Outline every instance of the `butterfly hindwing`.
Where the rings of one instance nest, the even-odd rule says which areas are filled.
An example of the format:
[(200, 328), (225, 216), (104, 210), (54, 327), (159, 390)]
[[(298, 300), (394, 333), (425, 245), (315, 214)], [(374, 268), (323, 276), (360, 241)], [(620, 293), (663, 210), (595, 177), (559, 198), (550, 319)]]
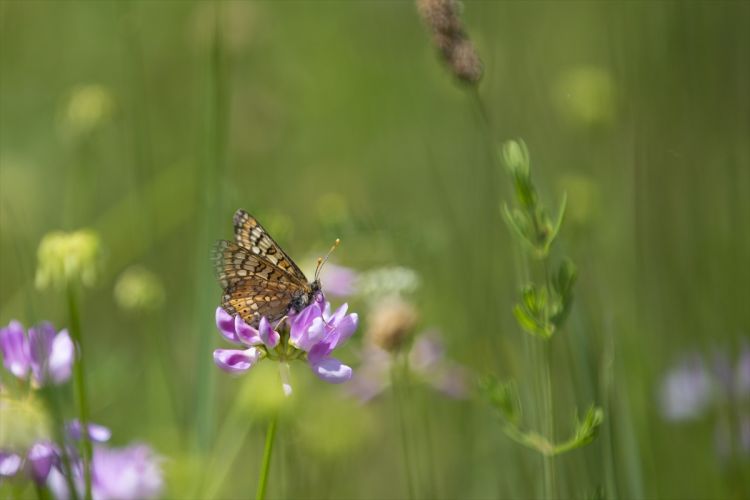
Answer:
[(245, 322), (256, 327), (261, 317), (265, 316), (272, 323), (278, 321), (287, 313), (289, 305), (293, 298), (293, 288), (281, 282), (273, 282), (255, 281), (251, 278), (238, 281), (226, 289), (222, 299), (222, 307), (231, 315), (240, 315)]
[(279, 246), (255, 218), (240, 208), (235, 213), (233, 218), (236, 243), (247, 250), (252, 254), (260, 257), (291, 276), (293, 280), (301, 284), (306, 284), (307, 280), (304, 274), (287, 254)]

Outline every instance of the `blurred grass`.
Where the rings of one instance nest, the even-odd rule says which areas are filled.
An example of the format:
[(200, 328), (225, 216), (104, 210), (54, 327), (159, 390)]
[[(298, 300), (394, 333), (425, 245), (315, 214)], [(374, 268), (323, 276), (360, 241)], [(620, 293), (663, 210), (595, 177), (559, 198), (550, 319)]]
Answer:
[[(0, 2), (0, 321), (50, 319), (63, 326), (64, 306), (54, 294), (33, 291), (35, 252), (42, 235), (56, 229), (95, 228), (107, 247), (105, 274), (98, 291), (83, 298), (93, 419), (112, 427), (116, 442), (145, 439), (170, 458), (170, 497), (194, 494), (192, 479), (224, 451), (212, 451), (217, 433), (242, 436), (238, 457), (216, 495), (241, 496), (254, 490), (265, 423), (251, 415), (220, 428), (238, 393), (263, 373), (237, 382), (213, 371), (209, 351), (222, 343), (210, 322), (219, 296), (208, 261), (209, 242), (230, 235), (232, 210), (239, 207), (281, 223), (280, 243), (297, 259), (323, 252), (337, 235), (343, 240), (335, 260), (361, 269), (395, 263), (417, 269), (424, 283), (418, 298), (424, 323), (441, 327), (453, 356), (476, 372), (529, 378), (522, 337), (509, 314), (518, 285), (513, 246), (498, 210), (507, 192), (504, 174), (495, 172), (497, 199), (488, 199), (489, 146), (471, 96), (454, 84), (436, 59), (412, 2), (221, 2), (221, 54), (213, 53), (216, 5), (208, 2)], [(607, 498), (737, 496), (713, 450), (713, 426), (705, 422), (675, 426), (662, 421), (655, 397), (660, 377), (680, 352), (728, 346), (750, 328), (748, 309), (750, 188), (750, 7), (745, 3), (465, 2), (465, 21), (487, 68), (479, 93), (487, 106), (497, 140), (523, 136), (531, 150), (535, 178), (548, 198), (558, 200), (567, 189), (571, 213), (562, 235), (563, 250), (579, 264), (580, 278), (571, 326), (553, 341), (556, 408), (583, 408), (592, 400), (606, 407), (606, 430), (595, 444), (557, 461), (562, 491), (579, 498), (603, 489)], [(309, 381), (296, 411), (280, 424), (269, 492), (270, 497), (403, 498), (397, 422), (389, 395), (369, 407), (336, 410), (335, 389)], [(483, 403), (449, 401), (417, 389), (410, 415), (418, 457), (417, 492), (437, 498), (527, 497), (537, 492), (541, 468), (537, 457), (507, 441)], [(152, 316), (132, 317), (117, 309), (112, 290), (118, 274), (134, 263), (156, 272), (165, 285), (166, 305)], [(75, 128), (65, 111), (74, 90), (93, 83), (106, 90), (114, 103), (85, 132)], [(559, 411), (558, 434), (569, 428), (574, 415)], [(310, 375), (296, 366), (295, 384)], [(429, 429), (422, 428), (420, 412), (429, 414)], [(205, 422), (199, 439), (196, 419)], [(353, 348), (346, 359), (357, 364)]]

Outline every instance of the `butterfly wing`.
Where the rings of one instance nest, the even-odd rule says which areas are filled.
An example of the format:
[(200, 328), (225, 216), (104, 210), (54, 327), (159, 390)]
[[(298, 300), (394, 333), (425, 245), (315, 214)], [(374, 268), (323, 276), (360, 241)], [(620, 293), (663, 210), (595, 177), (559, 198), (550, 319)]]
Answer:
[(307, 284), (307, 279), (304, 274), (294, 262), (280, 247), (254, 217), (240, 209), (235, 212), (233, 219), (236, 243), (249, 250), (251, 254), (256, 255), (269, 262), (292, 277), (292, 280), (300, 284)]
[(281, 319), (288, 311), (289, 305), (293, 298), (293, 294), (289, 287), (283, 283), (254, 281), (250, 279), (238, 281), (226, 289), (222, 299), (222, 308), (231, 315), (240, 315), (247, 324), (257, 327), (261, 317), (266, 317), (266, 319), (273, 323)]
[(256, 327), (261, 316), (266, 316), (269, 321), (279, 320), (286, 313), (294, 297), (309, 292), (307, 281), (300, 283), (283, 270), (260, 256), (233, 242), (219, 241), (214, 248), (213, 258), (216, 277), (224, 291), (222, 299), (222, 307), (231, 315), (239, 314), (247, 323)]

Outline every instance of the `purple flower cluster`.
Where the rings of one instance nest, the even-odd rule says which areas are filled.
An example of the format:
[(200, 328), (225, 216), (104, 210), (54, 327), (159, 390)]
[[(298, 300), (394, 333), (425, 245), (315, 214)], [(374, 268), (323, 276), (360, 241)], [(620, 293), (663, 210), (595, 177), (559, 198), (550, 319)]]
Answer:
[[(465, 368), (446, 358), (444, 346), (437, 333), (433, 331), (428, 331), (417, 335), (408, 355), (409, 367), (411, 373), (439, 392), (451, 398), (460, 399), (466, 398), (468, 394), (468, 375)], [(350, 394), (363, 402), (369, 401), (385, 390), (390, 385), (390, 374), (394, 361), (393, 355), (387, 351), (374, 345), (366, 345), (362, 352), (362, 365), (349, 388)]]
[[(88, 424), (88, 437), (97, 444), (94, 448), (91, 464), (92, 482), (92, 496), (95, 500), (118, 499), (123, 500), (134, 499), (153, 498), (159, 495), (163, 487), (161, 460), (147, 445), (137, 444), (118, 449), (107, 447), (101, 444), (109, 440), (111, 433), (106, 427), (94, 424)], [(0, 450), (0, 477), (9, 478), (22, 475), (31, 479), (38, 484), (48, 486), (56, 498), (66, 499), (71, 497), (63, 463), (63, 451), (55, 444), (45, 439), (33, 444), (25, 454), (21, 454)], [(83, 429), (79, 421), (72, 421), (66, 426), (68, 442), (65, 447), (72, 475), (72, 481), (78, 497), (82, 497), (85, 489), (84, 484), (83, 463), (77, 452), (76, 442), (81, 439)]]
[[(0, 450), (0, 477), (13, 477), (24, 473), (38, 484), (45, 484), (50, 474), (53, 470), (62, 468), (62, 451), (54, 442), (44, 439), (36, 442), (24, 453), (18, 453), (7, 450)], [(83, 428), (79, 421), (75, 420), (68, 423), (66, 427), (68, 441), (67, 451), (68, 456), (75, 456), (75, 442), (81, 439)], [(108, 440), (111, 434), (108, 428), (95, 424), (88, 424), (88, 437), (95, 442), (103, 442)]]
[(58, 333), (51, 324), (46, 322), (40, 324), (25, 331), (22, 324), (17, 321), (11, 321), (9, 325), (0, 329), (0, 350), (2, 354), (4, 367), (16, 377), (26, 380), (30, 372), (32, 383), (37, 386), (43, 386), (49, 383), (60, 384), (67, 381), (70, 377), (75, 356), (75, 347), (66, 329)]
[[(731, 453), (732, 443), (736, 443), (739, 451), (746, 455), (750, 455), (750, 415), (742, 409), (750, 398), (750, 343), (744, 342), (735, 364), (725, 352), (717, 351), (710, 361), (698, 353), (693, 353), (680, 360), (663, 378), (659, 394), (661, 412), (665, 419), (672, 421), (686, 421), (699, 419), (714, 409), (722, 407), (728, 411), (717, 412), (716, 435), (716, 444), (719, 455), (725, 458)], [(732, 429), (735, 425), (725, 416), (735, 414), (736, 434)]]
[[(268, 321), (265, 317), (261, 318), (257, 329), (247, 324), (238, 316), (233, 317), (220, 307), (216, 311), (216, 324), (223, 337), (230, 342), (243, 347), (243, 349), (218, 349), (214, 351), (214, 362), (220, 368), (229, 373), (241, 373), (248, 370), (264, 358), (279, 360), (284, 368), (287, 361), (298, 359), (306, 360), (313, 372), (324, 381), (332, 383), (343, 383), (352, 377), (352, 369), (332, 356), (333, 351), (347, 340), (356, 330), (358, 323), (358, 315), (354, 313), (347, 314), (348, 307), (346, 303), (332, 313), (330, 304), (320, 297), (310, 305), (298, 313), (290, 316), (274, 327)], [(287, 381), (283, 380), (286, 394), (291, 391)]]
[[(99, 445), (94, 447), (91, 465), (92, 483), (92, 499), (97, 500), (134, 500), (155, 498), (159, 496), (163, 488), (163, 479), (161, 467), (161, 458), (155, 454), (151, 448), (143, 444), (136, 444), (121, 448), (109, 448)], [(47, 483), (56, 498), (66, 499), (71, 497), (68, 484), (60, 468), (55, 468), (50, 472)], [(84, 495), (84, 481), (82, 464), (78, 462), (73, 464), (73, 483), (79, 498)]]

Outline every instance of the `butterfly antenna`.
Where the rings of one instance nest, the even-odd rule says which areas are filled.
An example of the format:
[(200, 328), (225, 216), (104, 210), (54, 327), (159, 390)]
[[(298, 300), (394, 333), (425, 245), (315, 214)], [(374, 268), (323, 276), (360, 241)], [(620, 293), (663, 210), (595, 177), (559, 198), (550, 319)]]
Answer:
[(315, 280), (318, 280), (322, 267), (327, 261), (334, 250), (338, 247), (340, 243), (340, 239), (336, 238), (335, 242), (328, 252), (324, 257), (319, 257), (317, 261), (317, 265), (315, 273)]

